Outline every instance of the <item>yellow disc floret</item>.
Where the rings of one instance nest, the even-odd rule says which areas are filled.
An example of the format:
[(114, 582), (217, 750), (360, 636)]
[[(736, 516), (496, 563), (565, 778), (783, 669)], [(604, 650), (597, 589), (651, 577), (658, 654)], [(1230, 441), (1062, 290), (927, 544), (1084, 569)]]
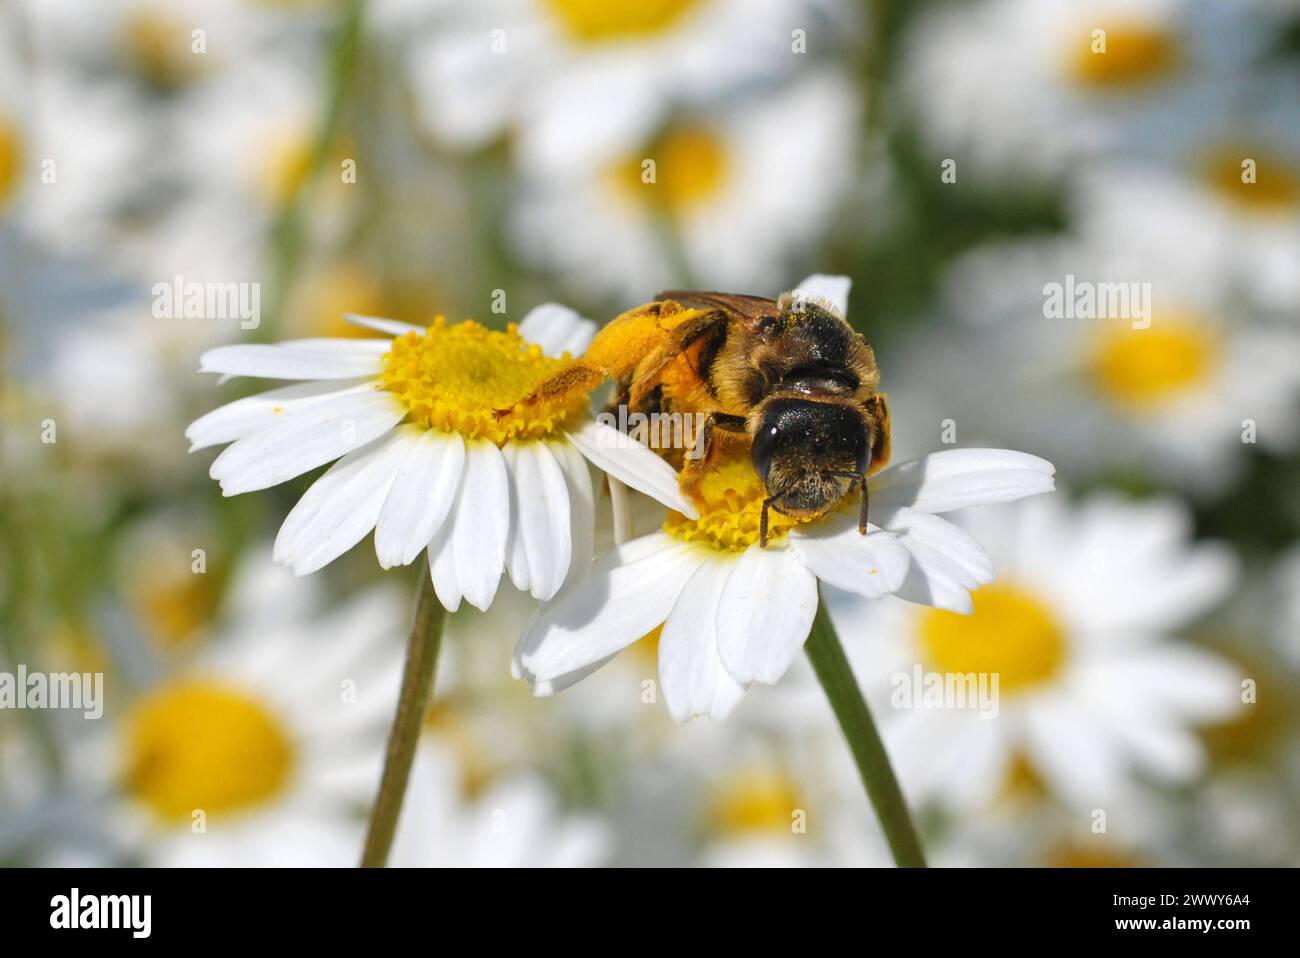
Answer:
[[(664, 526), (666, 532), (684, 541), (695, 542), (720, 550), (738, 552), (759, 541), (762, 505), (767, 493), (764, 485), (747, 456), (736, 455), (710, 466), (704, 473), (692, 496), (700, 514), (700, 519), (691, 520), (676, 512), (670, 512)], [(799, 521), (769, 509), (768, 541), (780, 538)]]
[(262, 805), (281, 793), (288, 784), (294, 757), (292, 743), (277, 717), (247, 693), (208, 682), (190, 681), (153, 692), (136, 704), (127, 719), (127, 763), (125, 781), (127, 789), (162, 820), (186, 820), (196, 811), (211, 813), (243, 811)]
[(710, 809), (712, 829), (727, 837), (741, 837), (762, 834), (776, 835), (791, 834), (801, 803), (794, 783), (789, 775), (777, 768), (756, 766), (740, 769), (728, 776), (714, 794)]
[(0, 211), (4, 208), (20, 179), (23, 161), (23, 152), (17, 124), (0, 114)]
[(182, 19), (174, 17), (164, 12), (138, 9), (128, 15), (123, 25), (120, 41), (125, 58), (135, 71), (149, 83), (162, 90), (176, 89), (199, 75), (207, 57), (194, 49), (193, 29)]
[(728, 183), (734, 160), (728, 145), (719, 133), (699, 126), (691, 126), (670, 131), (653, 144), (646, 154), (621, 157), (607, 168), (607, 180), (616, 199), (644, 205), (648, 209), (665, 215), (680, 217), (696, 212), (720, 196)]
[(407, 407), (411, 421), (429, 428), (458, 433), (467, 439), (486, 439), (500, 446), (512, 439), (539, 439), (549, 435), (588, 404), (586, 390), (565, 391), (553, 396), (535, 396), (536, 390), (574, 362), (570, 357), (548, 358), (539, 347), (521, 338), (513, 324), (504, 332), (489, 330), (471, 321), (450, 325), (440, 316), (423, 334), (409, 333), (394, 340), (391, 350), (384, 356), (380, 382)]
[(655, 36), (672, 28), (697, 4), (699, 0), (546, 0), (545, 5), (573, 40), (580, 43), (600, 43)]
[(1266, 150), (1242, 146), (1226, 146), (1209, 153), (1201, 162), (1201, 170), (1205, 180), (1218, 194), (1242, 209), (1258, 213), (1294, 216), (1300, 204), (1300, 169), (1295, 162)]
[(1099, 336), (1090, 361), (1090, 372), (1099, 392), (1116, 406), (1137, 411), (1160, 407), (1176, 401), (1206, 385), (1218, 371), (1218, 343), (1206, 324), (1175, 316), (1163, 321), (1155, 322), (1148, 328), (1134, 328), (1126, 324), (1111, 323), (1105, 326)]
[(1057, 676), (1066, 661), (1067, 645), (1063, 629), (1050, 607), (1029, 589), (1007, 583), (996, 583), (981, 587), (972, 594), (974, 612), (968, 616), (940, 609), (927, 609), (920, 618), (919, 633), (922, 648), (931, 666), (941, 672), (960, 674), (998, 674), (1001, 692), (1013, 692), (1043, 684)]
[(1080, 86), (1093, 89), (1126, 90), (1150, 85), (1169, 76), (1177, 68), (1179, 57), (1178, 41), (1170, 32), (1159, 27), (1133, 22), (1094, 28), (1078, 39), (1070, 66), (1071, 77)]

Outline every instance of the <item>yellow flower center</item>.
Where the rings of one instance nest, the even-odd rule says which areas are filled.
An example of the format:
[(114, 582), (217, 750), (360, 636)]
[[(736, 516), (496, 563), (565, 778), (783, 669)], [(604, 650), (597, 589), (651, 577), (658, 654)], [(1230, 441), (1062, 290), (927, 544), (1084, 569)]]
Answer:
[(207, 814), (244, 811), (265, 803), (281, 793), (288, 783), (294, 760), (294, 747), (276, 717), (263, 705), (242, 692), (206, 682), (192, 681), (157, 690), (134, 705), (126, 720), (128, 755), (125, 783), (131, 793), (165, 821), (187, 820), (198, 809)]
[(1067, 649), (1063, 631), (1049, 607), (1032, 593), (1015, 585), (996, 583), (979, 588), (973, 593), (974, 613), (968, 616), (939, 609), (928, 609), (921, 615), (919, 631), (922, 649), (931, 667), (942, 673), (999, 674), (999, 692), (1015, 692), (1047, 682), (1057, 675), (1065, 660)]
[(681, 216), (703, 205), (718, 195), (727, 182), (731, 161), (727, 145), (717, 134), (698, 127), (687, 127), (668, 133), (643, 157), (635, 156), (622, 158), (611, 167), (608, 175), (617, 196), (647, 205), (652, 209), (668, 215)]
[(40, 638), (41, 647), (49, 651), (53, 660), (62, 670), (82, 672), (105, 672), (111, 669), (112, 664), (106, 653), (106, 649), (101, 638), (81, 623), (61, 622), (53, 627)]
[(217, 607), (219, 592), (215, 575), (184, 572), (169, 579), (144, 569), (135, 578), (132, 586), (134, 603), (160, 646), (169, 649), (179, 646), (194, 635), (210, 621)]
[(1178, 61), (1177, 40), (1165, 30), (1151, 25), (1132, 22), (1086, 29), (1082, 36), (1073, 41), (1072, 57), (1069, 66), (1070, 77), (1080, 86), (1093, 89), (1128, 89), (1149, 85), (1166, 77), (1176, 68)]
[(0, 114), (0, 211), (3, 209), (14, 192), (21, 175), (23, 159), (23, 152), (17, 124), (7, 117)]
[(379, 282), (367, 272), (345, 261), (314, 272), (296, 291), (290, 309), (290, 325), (297, 334), (303, 337), (354, 338), (373, 338), (376, 334), (373, 330), (347, 322), (344, 315), (349, 312), (364, 316), (390, 316), (394, 314)]
[(594, 44), (654, 36), (670, 30), (694, 7), (698, 6), (699, 0), (544, 0), (545, 6), (573, 40), (581, 43)]
[(1205, 383), (1217, 367), (1215, 338), (1204, 325), (1185, 319), (1175, 318), (1166, 322), (1154, 322), (1145, 329), (1133, 328), (1131, 324), (1118, 322), (1106, 323), (1102, 329), (1090, 362), (1090, 372), (1100, 393), (1115, 405), (1132, 410), (1144, 410), (1161, 406), (1176, 400)]
[(795, 811), (803, 807), (790, 776), (775, 768), (756, 767), (742, 770), (730, 776), (714, 794), (710, 807), (710, 819), (714, 832), (729, 837), (751, 836), (757, 834), (791, 834)]
[(1243, 148), (1224, 147), (1208, 153), (1200, 167), (1206, 182), (1222, 196), (1244, 209), (1259, 213), (1294, 213), (1300, 202), (1300, 169), (1285, 159), (1269, 151)]
[(432, 703), (426, 715), (423, 727), (454, 755), (461, 776), (460, 783), (464, 796), (471, 798), (482, 794), (493, 779), (496, 771), (489, 758), (490, 753), (472, 727), (462, 703), (444, 701)]
[(175, 89), (195, 77), (199, 72), (205, 55), (192, 52), (192, 26), (158, 11), (140, 9), (132, 12), (126, 19), (122, 36), (122, 45), (127, 59), (148, 82), (161, 89)]
[(572, 364), (572, 359), (545, 357), (540, 347), (523, 340), (513, 323), (505, 332), (491, 331), (469, 320), (452, 326), (439, 316), (423, 334), (409, 333), (394, 340), (391, 350), (384, 356), (381, 383), (407, 407), (411, 421), (431, 428), (458, 433), (467, 438), (483, 438), (500, 445), (512, 439), (538, 439), (550, 434), (589, 403), (586, 392), (578, 391), (524, 403), (525, 399), (559, 371)]
[(1022, 751), (1016, 750), (1012, 755), (1001, 790), (1001, 797), (1012, 801), (1022, 798), (1038, 799), (1050, 793), (1033, 763)]
[[(767, 494), (764, 485), (747, 456), (735, 455), (710, 466), (692, 495), (701, 517), (693, 521), (676, 512), (669, 512), (663, 527), (666, 532), (684, 541), (695, 542), (720, 550), (738, 552), (759, 541), (762, 503)], [(769, 509), (768, 541), (779, 539), (799, 521)]]
[(289, 202), (305, 186), (312, 173), (312, 162), (315, 157), (315, 146), (308, 131), (304, 129), (296, 131), (279, 130), (261, 143), (256, 167), (253, 171), (253, 188), (268, 207), (278, 209)]
[(1076, 843), (1066, 844), (1056, 848), (1047, 854), (1043, 863), (1047, 868), (1130, 868), (1139, 867), (1144, 863), (1132, 855), (1106, 843), (1099, 837), (1094, 840), (1099, 844), (1093, 847), (1086, 847)]

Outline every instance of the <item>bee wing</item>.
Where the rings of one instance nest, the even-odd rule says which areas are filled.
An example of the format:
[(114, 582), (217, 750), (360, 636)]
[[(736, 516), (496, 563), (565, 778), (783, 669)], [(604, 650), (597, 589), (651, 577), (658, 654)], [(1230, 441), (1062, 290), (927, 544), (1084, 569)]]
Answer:
[(779, 312), (777, 301), (769, 298), (740, 294), (732, 294), (708, 291), (669, 290), (658, 293), (657, 300), (672, 300), (684, 306), (700, 309), (716, 309), (722, 311), (729, 319), (738, 321), (748, 330), (757, 332), (763, 320), (777, 316)]

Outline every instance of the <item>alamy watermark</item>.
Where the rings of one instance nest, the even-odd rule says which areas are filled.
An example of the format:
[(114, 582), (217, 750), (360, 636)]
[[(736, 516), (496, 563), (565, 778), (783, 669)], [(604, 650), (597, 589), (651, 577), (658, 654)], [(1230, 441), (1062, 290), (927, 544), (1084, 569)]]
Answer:
[(925, 672), (918, 663), (911, 672), (897, 672), (891, 678), (891, 706), (896, 709), (950, 709), (977, 710), (984, 719), (996, 718), (999, 713), (1000, 674), (996, 672), (965, 673), (949, 672)]
[(112, 929), (129, 930), (136, 939), (149, 938), (151, 934), (151, 913), (152, 897), (148, 894), (97, 895), (81, 893), (79, 888), (73, 887), (68, 895), (56, 895), (51, 898), (50, 928), (55, 929)]
[(19, 664), (16, 672), (0, 671), (0, 709), (48, 709), (81, 710), (85, 719), (99, 719), (103, 713), (103, 673), (28, 672), (27, 666)]
[(189, 319), (238, 320), (242, 329), (256, 329), (260, 324), (260, 282), (207, 282), (187, 281), (178, 273), (171, 282), (158, 282), (150, 289), (154, 298), (152, 310), (154, 317), (160, 319)]
[(605, 411), (596, 416), (597, 421), (617, 431), (617, 438), (604, 430), (599, 441), (623, 448), (628, 443), (637, 443), (655, 449), (686, 449), (685, 458), (695, 460), (703, 454), (703, 440), (707, 418), (705, 413), (655, 413), (629, 412), (626, 405), (619, 404), (617, 412)]
[(1043, 312), (1047, 319), (1128, 319), (1134, 329), (1147, 329), (1151, 323), (1151, 282), (1106, 282), (1098, 283), (1085, 280), (1078, 281), (1073, 273), (1065, 275), (1065, 282), (1049, 282), (1043, 286), (1044, 303)]

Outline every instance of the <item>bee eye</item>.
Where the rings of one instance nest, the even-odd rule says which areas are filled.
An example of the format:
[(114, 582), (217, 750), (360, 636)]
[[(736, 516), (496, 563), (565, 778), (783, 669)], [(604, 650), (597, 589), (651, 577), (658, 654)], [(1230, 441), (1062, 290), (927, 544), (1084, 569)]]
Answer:
[(753, 437), (751, 453), (756, 472), (765, 480), (767, 476), (780, 432), (779, 428), (774, 424), (765, 421)]

